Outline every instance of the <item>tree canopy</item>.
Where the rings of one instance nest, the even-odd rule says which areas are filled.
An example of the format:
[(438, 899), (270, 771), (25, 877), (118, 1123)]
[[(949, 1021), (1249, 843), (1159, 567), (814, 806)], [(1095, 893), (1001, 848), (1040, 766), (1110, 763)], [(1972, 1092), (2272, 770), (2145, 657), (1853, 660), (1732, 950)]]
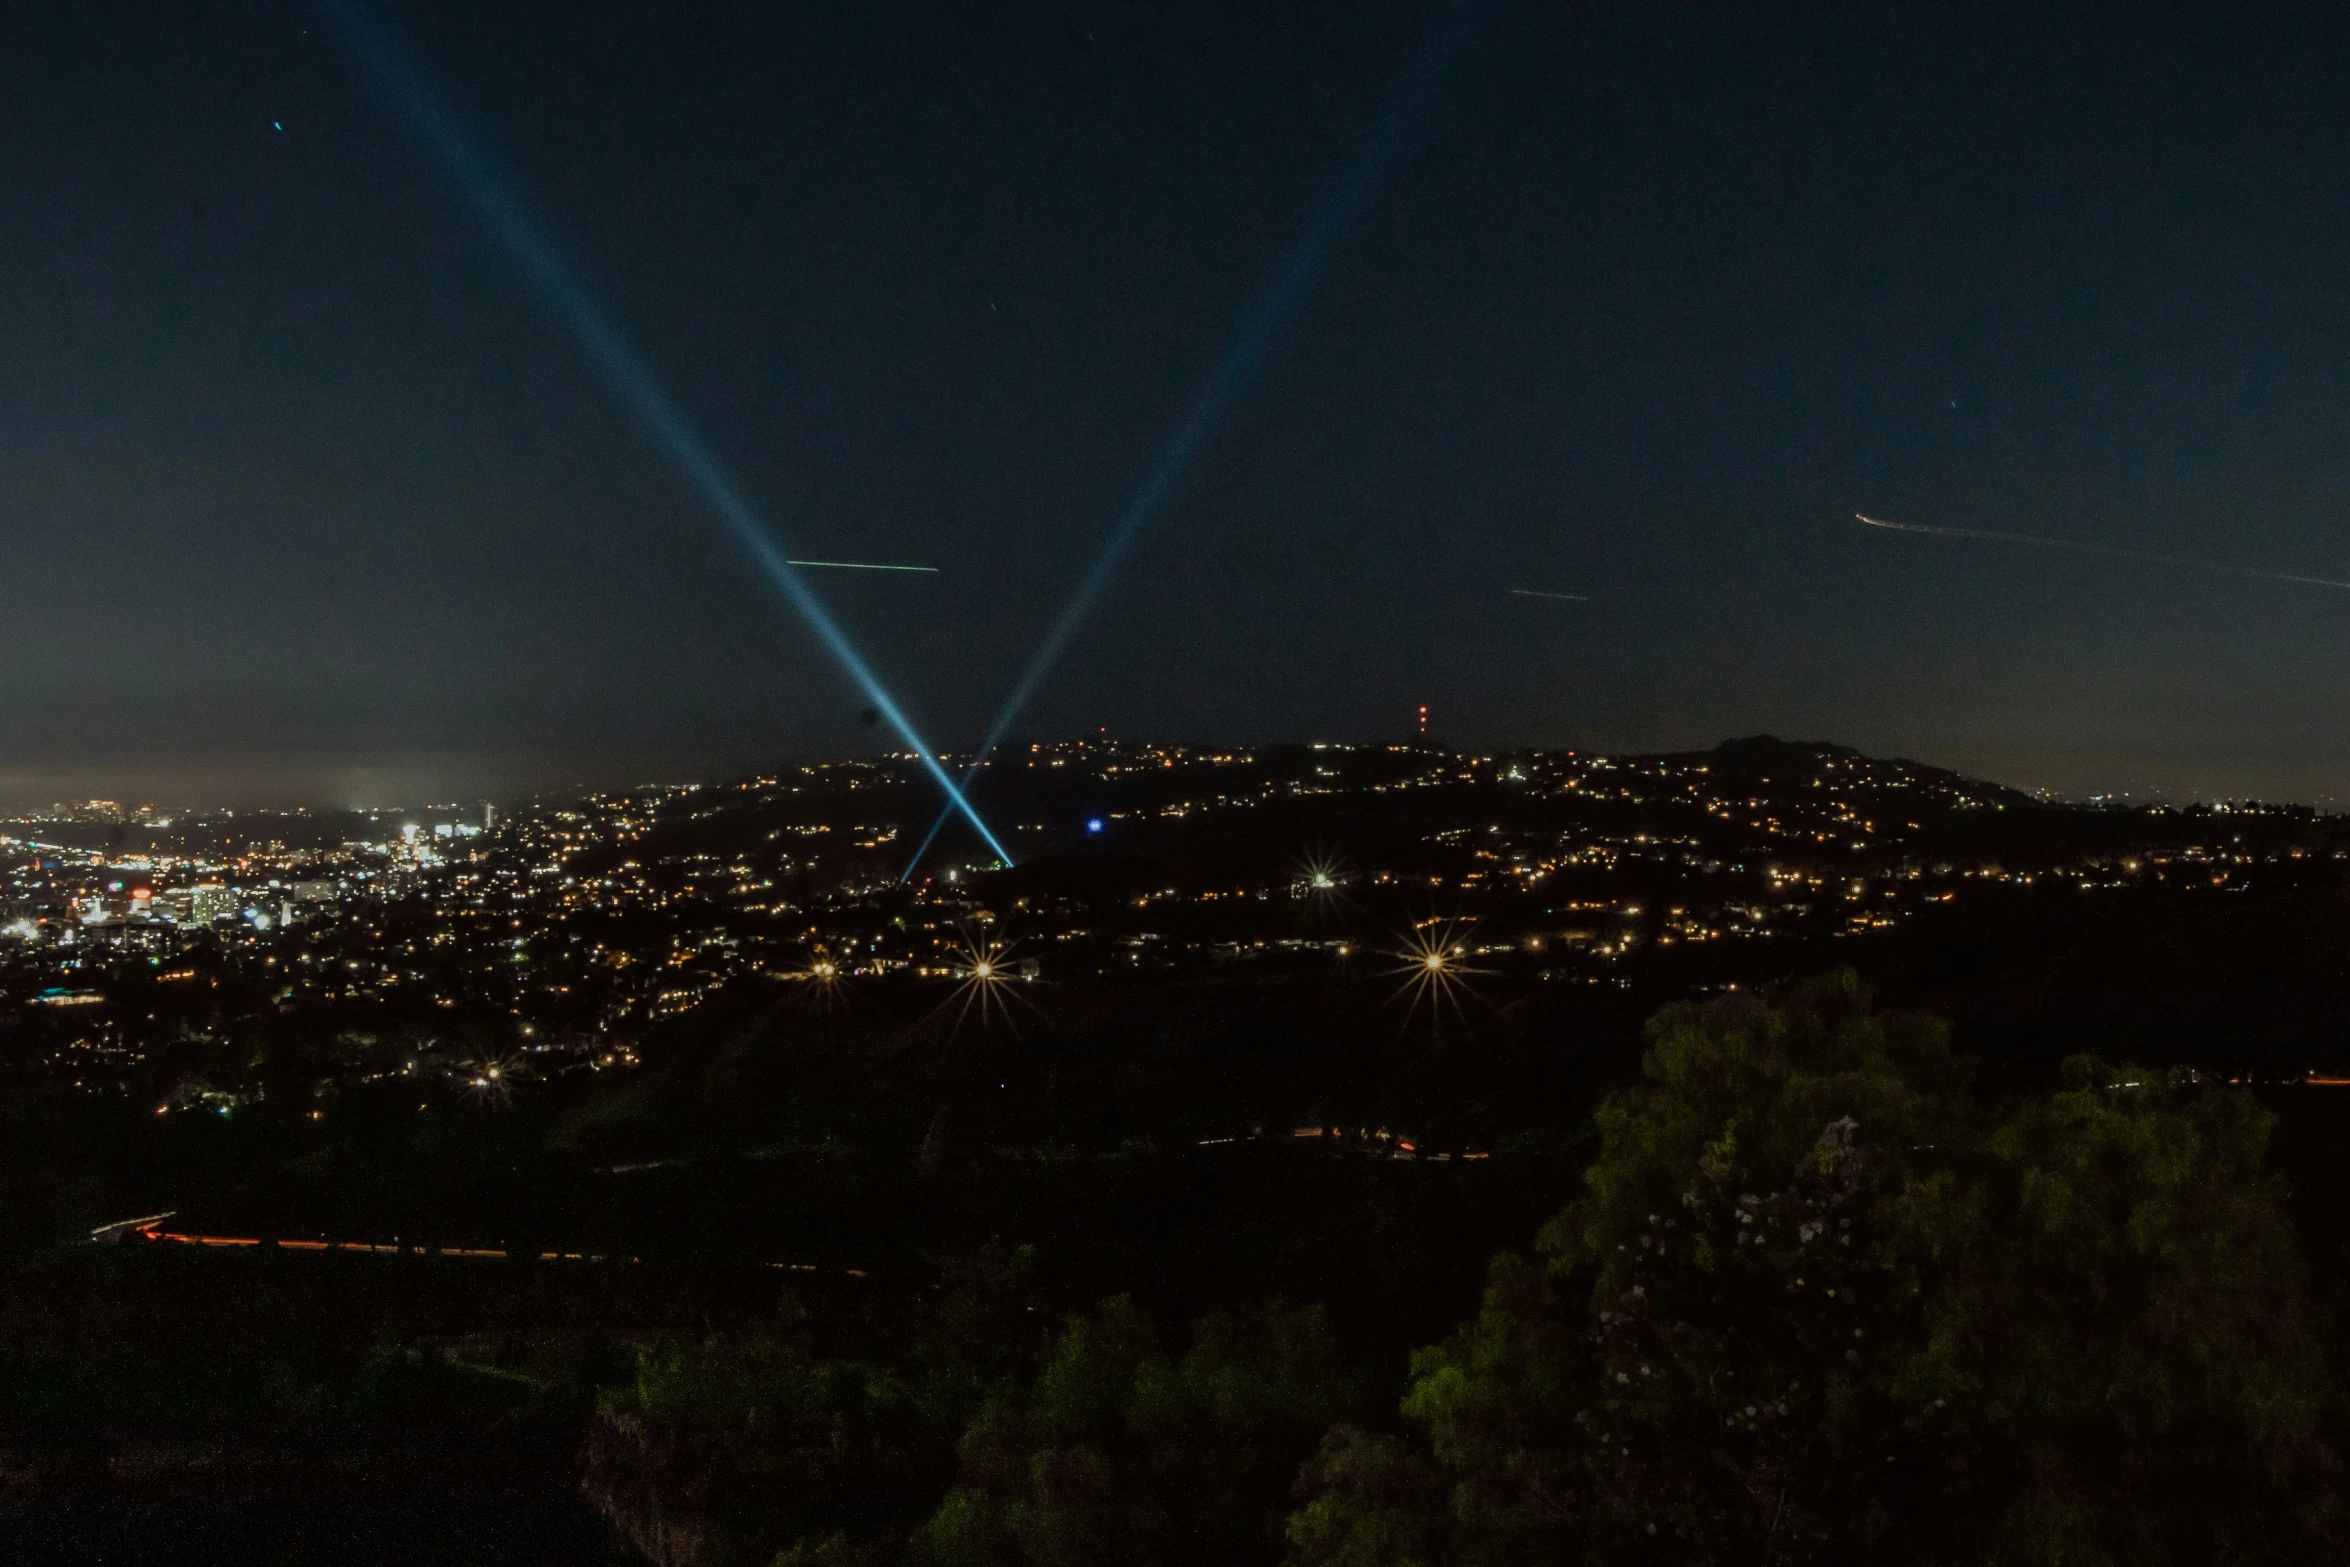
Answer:
[(962, 1474), (919, 1541), (927, 1558), (943, 1567), (1093, 1567), (1100, 1563), (1217, 1564), (1270, 1559), (1278, 1553), (1283, 1509), (1298, 1457), (1331, 1421), (1353, 1412), (1361, 1396), (1316, 1308), (1271, 1307), (1240, 1314), (1214, 1312), (1196, 1323), (1192, 1347), (1179, 1358), (1163, 1354), (1150, 1322), (1122, 1296), (1066, 1324), (1032, 1385), (1011, 1389), (971, 1426), (960, 1445)]
[(1874, 1011), (1855, 982), (1840, 977), (1768, 1002), (1746, 995), (1666, 1008), (1648, 1025), (1643, 1080), (1604, 1103), (1585, 1193), (1540, 1231), (1535, 1259), (1497, 1258), (1477, 1317), (1413, 1360), (1403, 1436), (1334, 1429), (1307, 1468), (1289, 1531), (1296, 1565), (1815, 1561), (2143, 1563), (2331, 1558), (2334, 1459), (2319, 1430), (2329, 1385), (2277, 1180), (2262, 1168), (2271, 1119), (2245, 1094), (2183, 1073), (2114, 1067), (2086, 1054), (2065, 1062), (2060, 1088), (1993, 1113), (1978, 1106), (1941, 1022)]

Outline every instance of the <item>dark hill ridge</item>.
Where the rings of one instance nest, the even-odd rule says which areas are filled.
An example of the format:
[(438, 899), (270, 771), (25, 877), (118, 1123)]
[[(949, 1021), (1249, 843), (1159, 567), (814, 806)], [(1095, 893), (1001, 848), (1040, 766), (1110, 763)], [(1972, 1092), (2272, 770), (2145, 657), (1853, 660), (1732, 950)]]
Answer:
[[(931, 789), (898, 757), (634, 798), (608, 830), (588, 819), (572, 853), (583, 868), (623, 866), (649, 890), (637, 917), (769, 974), (805, 969), (818, 943), (863, 980), (940, 983), (966, 965), (975, 940), (1037, 965), (1043, 1013), (1074, 1017), (1092, 990), (1132, 998), (1183, 988), (1191, 1017), (1289, 992), (1354, 998), (1315, 1006), (1366, 1027), (1395, 985), (1393, 955), (1434, 921), (1457, 926), (1480, 993), (1528, 1050), (1550, 1029), (1612, 1039), (1616, 1059), (1632, 1059), (1622, 1019), (1675, 996), (1853, 967), (1894, 996), (1965, 1020), (1973, 1049), (2003, 1070), (2039, 1072), (2089, 1038), (2088, 1013), (2127, 1022), (2112, 1052), (2274, 1076), (2350, 1069), (2336, 1041), (2350, 1036), (2342, 899), (2350, 826), (2297, 807), (2117, 807), (2050, 804), (1943, 767), (1762, 734), (1687, 753), (1463, 752), (1426, 744), (1206, 747), (1094, 738), (1011, 749), (985, 769), (974, 796), (1020, 858), (1008, 872), (951, 827), (909, 880), (900, 880), (935, 812)], [(1622, 1001), (1602, 1028), (1582, 1000), (1602, 993)], [(614, 926), (599, 942), (652, 941)]]
[[(1571, 779), (1584, 801), (1684, 806), (1703, 799), (1817, 804), (1830, 793), (1924, 827), (1955, 812), (2051, 808), (2014, 789), (1912, 760), (1871, 757), (1849, 746), (1760, 735), (1727, 740), (1707, 752), (1605, 753), (1583, 750), (1457, 751), (1429, 744), (1208, 746), (1097, 738), (1008, 749), (990, 762), (970, 792), (1022, 864), (1067, 853), (1163, 859), (1177, 840), (1189, 844), (1188, 860), (1210, 839), (1267, 839), (1233, 846), (1244, 856), (1272, 851), (1281, 833), (1334, 843), (1362, 830), (1382, 839), (1451, 827), (1455, 816), (1491, 815), (1493, 794), (1512, 786), (1523, 796), (1559, 801)], [(650, 797), (658, 820), (641, 848), (654, 854), (732, 856), (790, 837), (801, 859), (820, 858), (843, 873), (894, 877), (905, 870), (936, 816), (935, 787), (903, 758), (889, 756)], [(990, 859), (960, 820), (949, 820), (921, 869), (983, 865)], [(595, 867), (643, 854), (635, 841), (612, 845)], [(1277, 849), (1288, 860), (1312, 851), (1308, 842)], [(1257, 811), (1261, 831), (1234, 818), (1237, 810)]]
[(1671, 758), (1703, 760), (1718, 776), (1759, 785), (1778, 783), (1806, 784), (1833, 771), (1856, 773), (1873, 782), (1897, 783), (2009, 806), (2026, 806), (2038, 803), (2021, 791), (1906, 758), (1873, 758), (1853, 747), (1822, 741), (1788, 741), (1766, 734), (1725, 740), (1710, 751)]

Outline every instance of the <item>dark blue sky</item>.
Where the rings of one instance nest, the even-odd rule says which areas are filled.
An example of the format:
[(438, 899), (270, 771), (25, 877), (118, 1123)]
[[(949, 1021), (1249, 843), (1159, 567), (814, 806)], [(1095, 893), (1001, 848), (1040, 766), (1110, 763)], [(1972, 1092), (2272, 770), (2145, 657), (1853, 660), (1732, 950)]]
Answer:
[[(2075, 538), (2319, 576), (2350, 576), (2350, 22), (2338, 9), (1587, 7), (1492, 0), (1362, 207), (1023, 726), (1241, 740), (1395, 735), (1422, 701), (1455, 741), (1659, 749), (1763, 730), (1919, 756), (2029, 787), (2350, 796), (2350, 593), (1860, 526), (1850, 515)], [(0, 70), (0, 799), (99, 789), (168, 798), (396, 798), (726, 770), (881, 744), (855, 692), (748, 563), (308, 8), (223, 4), (66, 6), (14, 20)], [(1439, 4), (576, 4), (395, 4), (384, 9), (796, 554), (936, 563), (941, 576), (817, 583), (930, 736), (974, 740), (1258, 293), (1445, 22)], [(1592, 595), (1586, 604), (1509, 597), (1512, 586)]]

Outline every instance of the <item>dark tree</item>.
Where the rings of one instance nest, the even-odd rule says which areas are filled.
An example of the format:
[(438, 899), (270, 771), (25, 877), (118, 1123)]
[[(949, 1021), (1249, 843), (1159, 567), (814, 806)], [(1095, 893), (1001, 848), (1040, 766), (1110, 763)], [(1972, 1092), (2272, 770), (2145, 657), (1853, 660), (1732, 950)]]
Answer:
[(1497, 1258), (1481, 1312), (1448, 1342), (1417, 1354), (1404, 1410), (1425, 1440), (1334, 1431), (1307, 1472), (1290, 1534), (1299, 1564), (1806, 1561), (2128, 1563), (2330, 1559), (2333, 1463), (2318, 1427), (2327, 1380), (2276, 1179), (2261, 1167), (2270, 1120), (2245, 1094), (2175, 1074), (2068, 1061), (2061, 1089), (1994, 1116), (1976, 1109), (1940, 1022), (1873, 1012), (1854, 983), (1840, 979), (1768, 1004), (1748, 997), (1670, 1008), (1651, 1021), (1644, 1082), (1607, 1102), (1587, 1192), (1538, 1237), (1539, 1262)]
[(971, 1427), (961, 1446), (962, 1476), (918, 1542), (941, 1567), (989, 1564), (1084, 1567), (1115, 1563), (1217, 1564), (1278, 1559), (1284, 1501), (1298, 1459), (1328, 1422), (1347, 1413), (1356, 1395), (1317, 1308), (1210, 1314), (1196, 1325), (1193, 1346), (1179, 1359), (1163, 1355), (1149, 1323), (1121, 1297), (1067, 1324), (1034, 1384), (1009, 1394)]

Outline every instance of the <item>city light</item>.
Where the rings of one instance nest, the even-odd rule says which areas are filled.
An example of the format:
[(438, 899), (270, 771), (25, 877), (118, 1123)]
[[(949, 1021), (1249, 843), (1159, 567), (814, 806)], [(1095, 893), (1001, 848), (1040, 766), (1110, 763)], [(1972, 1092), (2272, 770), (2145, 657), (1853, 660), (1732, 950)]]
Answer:
[(526, 1064), (519, 1056), (485, 1056), (463, 1064), (460, 1070), (466, 1074), (463, 1084), (470, 1098), (478, 1102), (502, 1105), (510, 1100), (515, 1079), (526, 1069)]
[[(191, 840), (147, 847), (144, 874), (75, 846), (162, 813), (98, 800), (0, 821), (0, 1000), (19, 1020), (20, 1066), (78, 1089), (128, 1093), (167, 1121), (176, 1111), (242, 1121), (268, 1098), (239, 1018), (275, 1016), (329, 1044), (316, 1082), (404, 1084), (422, 1108), (501, 1101), (567, 1074), (633, 1071), (645, 1041), (715, 1002), (722, 1017), (771, 995), (825, 1008), (855, 992), (884, 1023), (899, 1006), (992, 1028), (1014, 999), (1049, 1010), (1094, 982), (1253, 983), (1312, 973), (1337, 996), (1365, 982), (1407, 1013), (1483, 1027), (1480, 996), (1518, 985), (1624, 987), (1693, 957), (1778, 971), (1803, 942), (1899, 933), (1910, 918), (1982, 918), (2001, 889), (2249, 890), (2271, 873), (2305, 874), (2313, 857), (2340, 859), (2325, 818), (2234, 802), (2226, 813), (2141, 812), (2127, 849), (2087, 837), (2072, 856), (2019, 868), (1937, 836), (1950, 821), (1988, 816), (1981, 785), (1895, 763), (1840, 758), (1769, 785), (1681, 757), (1605, 759), (1561, 752), (1485, 757), (1427, 746), (1251, 751), (1091, 739), (1039, 745), (1005, 783), (1012, 802), (1024, 777), (1049, 792), (1078, 782), (1101, 807), (1078, 822), (1133, 829), (1139, 864), (1166, 867), (1141, 885), (965, 878), (954, 867), (909, 888), (876, 881), (870, 854), (904, 830), (902, 776), (890, 758), (807, 764), (757, 778), (546, 798), (517, 808), (492, 835), (440, 831), (490, 814), (478, 806), (388, 813), (288, 845), (292, 819), (175, 810)], [(1273, 850), (1269, 814), (1304, 804), (1364, 859)], [(1385, 848), (1360, 826), (1373, 818), (1413, 824)], [(1032, 989), (1041, 956), (1071, 988)], [(1493, 811), (1494, 787), (1508, 778), (1516, 815)], [(1433, 902), (1455, 913), (1412, 920), (1399, 911)], [(925, 976), (948, 981), (944, 1000), (911, 989)], [(1058, 806), (1046, 803), (1024, 829), (1045, 832)], [(453, 1043), (511, 1038), (511, 1051)]]
[(787, 972), (785, 977), (797, 985), (822, 1009), (829, 1009), (846, 996), (845, 977), (839, 962), (826, 948), (819, 946), (812, 951), (804, 965)]
[(984, 1029), (998, 1019), (1010, 1026), (1013, 974), (1005, 965), (1006, 946), (999, 942), (984, 940), (963, 934), (958, 937), (953, 950), (954, 965), (951, 972), (956, 982), (947, 1002), (960, 1002), (956, 1018), (956, 1030), (977, 1011), (979, 1026)]
[(1428, 1007), (1432, 1028), (1438, 1027), (1448, 1009), (1464, 1024), (1468, 1020), (1463, 1001), (1473, 995), (1467, 976), (1481, 972), (1466, 965), (1468, 925), (1458, 920), (1431, 921), (1403, 937), (1401, 948), (1393, 955), (1402, 960), (1401, 968), (1391, 971), (1404, 979), (1391, 999), (1405, 999), (1407, 1019), (1416, 1016), (1423, 1003)]

